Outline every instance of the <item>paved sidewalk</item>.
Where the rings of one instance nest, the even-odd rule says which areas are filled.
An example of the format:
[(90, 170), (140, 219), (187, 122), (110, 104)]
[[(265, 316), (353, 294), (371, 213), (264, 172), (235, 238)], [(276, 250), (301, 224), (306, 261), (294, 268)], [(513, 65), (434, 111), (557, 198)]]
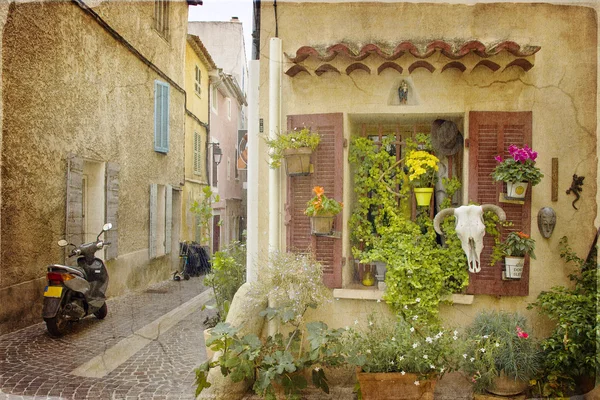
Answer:
[[(136, 399), (153, 400), (182, 399), (194, 400), (194, 368), (206, 359), (203, 335), (203, 322), (209, 311), (199, 310), (208, 297), (202, 282), (202, 276), (185, 281), (167, 281), (154, 285), (147, 290), (108, 300), (108, 316), (102, 322), (91, 316), (74, 325), (73, 330), (62, 338), (56, 339), (48, 335), (43, 322), (0, 337), (0, 400), (59, 399), (122, 400)], [(101, 357), (116, 353), (114, 357)]]

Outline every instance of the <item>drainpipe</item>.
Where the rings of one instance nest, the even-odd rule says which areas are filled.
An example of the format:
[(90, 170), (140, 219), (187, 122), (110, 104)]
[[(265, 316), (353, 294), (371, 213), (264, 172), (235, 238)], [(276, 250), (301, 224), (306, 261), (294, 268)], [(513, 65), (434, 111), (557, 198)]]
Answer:
[[(282, 43), (280, 38), (270, 38), (270, 45), (269, 74), (269, 139), (275, 140), (280, 131), (281, 97), (282, 57)], [(280, 169), (269, 168), (269, 253), (279, 250), (280, 238)], [(274, 335), (278, 330), (278, 325), (274, 318), (268, 322), (267, 330), (269, 335)], [(270, 297), (268, 301), (270, 307), (275, 308), (273, 301)]]
[[(270, 38), (270, 45), (269, 76), (269, 139), (275, 140), (280, 131), (281, 97), (282, 54), (282, 43), (280, 38)], [(269, 251), (279, 250), (280, 238), (280, 169), (269, 168)]]
[(253, 282), (257, 281), (258, 273), (257, 269), (258, 261), (258, 246), (259, 230), (258, 221), (259, 203), (258, 199), (259, 193), (258, 183), (259, 169), (259, 159), (260, 157), (258, 149), (259, 143), (259, 110), (259, 83), (260, 61), (252, 59), (249, 63), (248, 113), (248, 140), (247, 207), (247, 236), (246, 240), (247, 248), (247, 253), (246, 278), (247, 282)]

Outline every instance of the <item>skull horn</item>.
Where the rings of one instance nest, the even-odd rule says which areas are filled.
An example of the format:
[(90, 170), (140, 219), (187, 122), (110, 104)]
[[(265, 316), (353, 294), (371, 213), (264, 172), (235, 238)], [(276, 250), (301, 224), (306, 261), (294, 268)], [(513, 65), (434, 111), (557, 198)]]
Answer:
[(504, 210), (500, 207), (496, 205), (492, 204), (483, 204), (481, 206), (484, 212), (487, 211), (492, 211), (498, 215), (500, 221), (505, 221), (506, 219), (506, 214)]
[(434, 220), (433, 222), (435, 231), (439, 234), (442, 235), (443, 233), (440, 226), (441, 223), (446, 217), (454, 215), (454, 208), (447, 208), (442, 210), (434, 217)]

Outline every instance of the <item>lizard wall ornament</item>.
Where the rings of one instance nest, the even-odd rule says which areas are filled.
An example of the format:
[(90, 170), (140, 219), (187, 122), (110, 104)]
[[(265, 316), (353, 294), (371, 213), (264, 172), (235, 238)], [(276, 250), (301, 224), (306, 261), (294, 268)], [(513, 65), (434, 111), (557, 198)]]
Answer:
[(580, 193), (582, 190), (583, 181), (585, 177), (574, 174), (573, 176), (573, 180), (570, 187), (566, 192), (566, 194), (570, 194), (573, 193), (576, 197), (575, 201), (573, 199), (572, 205), (574, 209), (578, 210), (578, 209), (575, 205), (576, 202), (580, 200)]

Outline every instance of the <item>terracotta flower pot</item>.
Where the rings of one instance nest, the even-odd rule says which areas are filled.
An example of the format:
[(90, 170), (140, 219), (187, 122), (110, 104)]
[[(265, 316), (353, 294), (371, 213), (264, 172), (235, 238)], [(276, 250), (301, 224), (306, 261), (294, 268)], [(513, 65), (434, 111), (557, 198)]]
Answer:
[(294, 176), (309, 175), (311, 172), (311, 167), (310, 158), (313, 151), (308, 147), (301, 147), (303, 148), (291, 149), (285, 149), (283, 153), (286, 165), (286, 172), (288, 176)]
[(356, 373), (360, 388), (363, 400), (434, 400), (434, 389), (438, 379), (426, 380), (420, 380), (416, 374), (410, 373), (403, 374), (399, 372), (377, 373), (367, 373), (357, 369)]
[(418, 206), (429, 206), (431, 202), (431, 200), (433, 193), (433, 188), (415, 188), (413, 189), (417, 203)]
[(333, 223), (336, 216), (324, 215), (322, 216), (314, 216), (310, 217), (311, 225), (311, 233), (318, 236), (321, 235), (328, 235), (332, 234), (333, 230)]
[(495, 378), (493, 383), (493, 387), (485, 389), (490, 393), (502, 396), (511, 396), (519, 394), (526, 390), (529, 384), (528, 381), (520, 380), (516, 380), (505, 375), (502, 371), (499, 376)]

